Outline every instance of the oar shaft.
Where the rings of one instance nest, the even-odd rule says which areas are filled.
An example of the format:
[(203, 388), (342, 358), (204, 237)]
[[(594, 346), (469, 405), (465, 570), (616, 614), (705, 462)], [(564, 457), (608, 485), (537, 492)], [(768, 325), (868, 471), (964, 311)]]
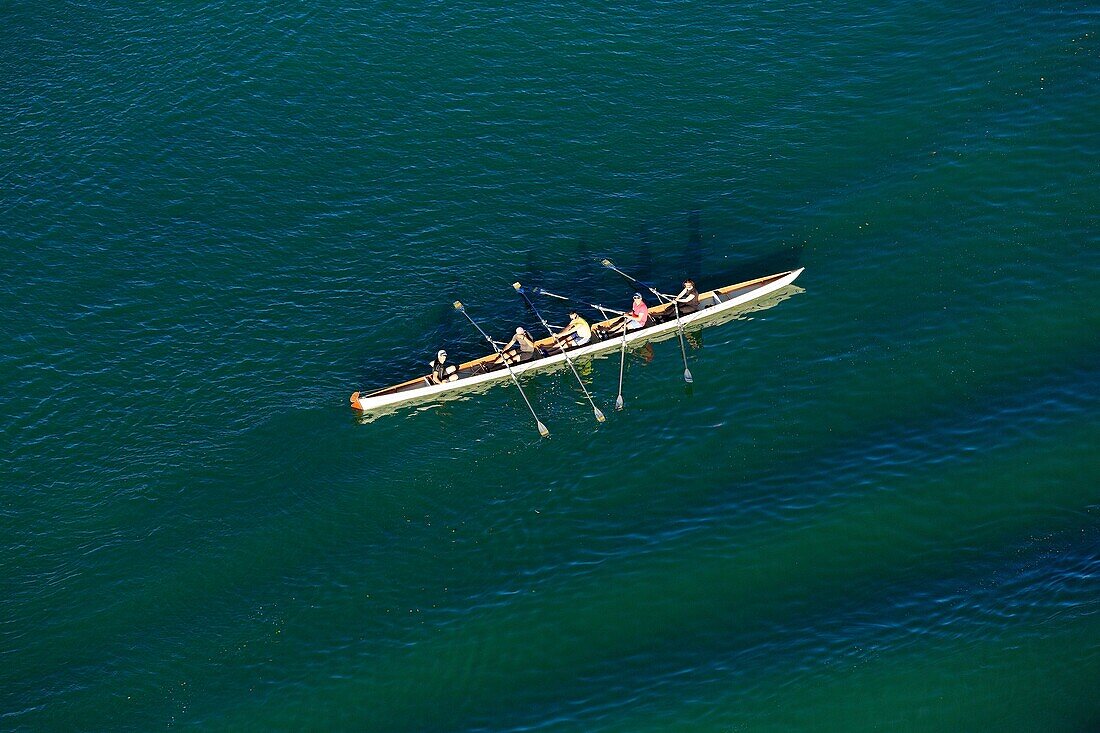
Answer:
[(678, 306), (678, 301), (673, 300), (674, 311), (678, 329), (679, 341), (681, 348), (682, 355), (685, 368), (684, 375), (685, 381), (689, 384), (693, 382), (693, 377), (688, 366), (684, 336), (683, 324), (680, 318)]
[(490, 344), (493, 348), (495, 352), (499, 354), (500, 350), (497, 346), (495, 341), (484, 331), (464, 309), (460, 310), (463, 314), (471, 323), (475, 328)]
[(617, 315), (623, 315), (622, 311), (614, 309), (598, 304), (590, 303), (552, 293), (541, 288), (535, 287), (531, 290), (536, 294), (571, 302), (576, 302), (589, 308), (594, 310), (601, 311), (606, 318), (606, 313), (613, 313)]
[(549, 432), (536, 414), (531, 403), (520, 384), (516, 375), (508, 363), (502, 352), (493, 340), (476, 322), (466, 311), (464, 307), (459, 306), (456, 301), (456, 307), (470, 322), (477, 330), (489, 343), (504, 364), (513, 382), (519, 391), (525, 403), (536, 422), (540, 435), (547, 437)]
[(623, 410), (624, 402), (622, 391), (624, 374), (627, 337), (626, 324), (624, 320), (623, 327), (623, 331), (621, 343), (620, 365), (619, 384), (618, 394), (615, 405), (616, 410)]
[(577, 380), (586, 398), (590, 403), (596, 417), (599, 422), (603, 422), (604, 418), (603, 414), (595, 404), (584, 383), (572, 361), (565, 346), (556, 333), (552, 330), (533, 303), (521, 287), (514, 287), (529, 305), (544, 328), (554, 340), (564, 356), (567, 363)]
[(664, 302), (668, 299), (654, 288), (646, 284), (639, 281), (611, 264), (604, 262), (605, 266), (626, 278), (637, 285), (646, 289), (658, 298), (659, 302)]

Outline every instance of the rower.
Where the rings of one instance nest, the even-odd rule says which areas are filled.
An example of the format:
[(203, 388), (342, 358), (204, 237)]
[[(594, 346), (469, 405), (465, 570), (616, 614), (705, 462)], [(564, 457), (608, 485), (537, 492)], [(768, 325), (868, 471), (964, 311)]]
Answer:
[[(624, 314), (622, 323), (625, 323), (625, 328), (627, 331), (640, 329), (650, 324), (650, 316), (648, 308), (643, 299), (640, 293), (634, 293), (631, 312)], [(616, 329), (618, 333), (622, 333), (622, 327), (621, 325)]]
[(692, 314), (699, 310), (699, 296), (693, 281), (686, 278), (683, 282), (683, 290), (674, 298), (680, 316), (684, 316)]
[(584, 319), (574, 310), (569, 313), (570, 321), (566, 328), (559, 332), (556, 336), (557, 340), (565, 347), (570, 347), (580, 346), (588, 343), (591, 338), (592, 330), (588, 322)]
[(523, 327), (517, 327), (513, 337), (501, 350), (501, 357), (507, 360), (509, 365), (524, 362), (531, 360), (535, 355), (537, 347), (531, 339)]
[(446, 351), (441, 349), (437, 353), (437, 358), (429, 363), (432, 369), (431, 378), (435, 384), (441, 384), (445, 382), (452, 382), (458, 380), (458, 375), (459, 367), (452, 363), (447, 363), (447, 355)]

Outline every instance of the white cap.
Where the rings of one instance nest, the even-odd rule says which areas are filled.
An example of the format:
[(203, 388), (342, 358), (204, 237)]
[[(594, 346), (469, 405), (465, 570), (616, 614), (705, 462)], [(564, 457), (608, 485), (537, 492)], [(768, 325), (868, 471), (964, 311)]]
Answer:
[(523, 327), (517, 327), (515, 331), (516, 334), (519, 335), (525, 334), (525, 331)]
[(437, 359), (443, 359), (447, 356), (447, 352), (442, 349), (437, 352)]

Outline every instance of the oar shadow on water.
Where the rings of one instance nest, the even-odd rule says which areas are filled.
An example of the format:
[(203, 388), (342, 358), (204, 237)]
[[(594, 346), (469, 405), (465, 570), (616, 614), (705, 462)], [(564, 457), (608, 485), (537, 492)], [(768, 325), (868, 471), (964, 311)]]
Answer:
[(634, 234), (625, 236), (622, 243), (604, 247), (600, 254), (614, 258), (615, 262), (640, 280), (661, 289), (676, 288), (685, 277), (695, 280), (702, 290), (795, 269), (801, 266), (803, 245), (774, 246), (764, 234), (731, 229), (731, 224), (717, 222), (714, 216), (707, 217), (702, 207), (695, 207), (682, 214), (686, 227), (674, 226), (671, 220), (648, 221), (637, 224)]
[(641, 281), (670, 288), (686, 277), (699, 278), (712, 285), (717, 286), (796, 268), (800, 254), (781, 253), (750, 257), (737, 252), (738, 268), (706, 271), (702, 212), (696, 208), (687, 213), (688, 232), (686, 241), (682, 242), (661, 239), (667, 227), (652, 221), (637, 222), (618, 245), (602, 243), (595, 249), (587, 237), (579, 238), (571, 252), (554, 251), (539, 255), (529, 251), (522, 271), (524, 282), (554, 290), (557, 283), (566, 283), (560, 289), (581, 298), (614, 301), (622, 300), (633, 287), (609, 280), (596, 264), (601, 257), (613, 255)]
[[(683, 279), (694, 279), (700, 292), (769, 275), (796, 269), (802, 265), (802, 246), (791, 246), (773, 250), (764, 254), (750, 255), (732, 253), (720, 261), (713, 259), (704, 266), (692, 255), (688, 258), (671, 256), (667, 257), (668, 263), (659, 260), (650, 265), (648, 275), (637, 275), (638, 279), (656, 287), (663, 292), (675, 289), (671, 294), (678, 293)], [(641, 272), (646, 269), (642, 264), (645, 260), (630, 252), (618, 252), (614, 261), (628, 272)]]
[(681, 270), (686, 278), (699, 279), (703, 274), (703, 240), (700, 210), (692, 210), (688, 216), (688, 239), (682, 253), (681, 262)]
[(636, 276), (639, 280), (650, 282), (654, 275), (653, 234), (647, 225), (643, 224), (638, 227), (634, 250), (636, 261)]
[[(528, 251), (523, 267), (515, 270), (516, 276), (525, 287), (541, 287), (553, 292), (583, 301), (592, 299), (587, 297), (598, 290), (602, 277), (589, 241), (581, 237), (563, 252), (559, 251), (547, 252), (537, 255)], [(570, 306), (563, 303), (555, 303), (547, 312), (560, 318)]]

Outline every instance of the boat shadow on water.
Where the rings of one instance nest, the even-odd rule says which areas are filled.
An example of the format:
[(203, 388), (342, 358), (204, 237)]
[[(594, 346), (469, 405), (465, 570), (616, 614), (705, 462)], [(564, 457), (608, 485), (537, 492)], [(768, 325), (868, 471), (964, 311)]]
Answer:
[[(449, 403), (471, 399), (498, 386), (512, 383), (506, 380), (488, 382), (472, 385), (460, 391), (446, 392), (421, 398), (355, 412), (353, 420), (361, 424), (369, 424), (382, 417), (403, 413), (413, 414), (439, 408)], [(731, 308), (689, 325), (684, 330), (687, 343), (695, 350), (703, 349), (702, 329), (738, 320), (748, 320), (753, 313), (769, 309), (794, 296), (806, 291), (802, 288), (792, 284), (737, 307)], [(652, 338), (628, 344), (627, 352), (641, 355), (648, 363), (653, 357), (652, 344), (678, 338), (678, 331), (674, 329), (654, 334)], [(585, 376), (589, 376), (596, 360), (618, 359), (619, 349), (590, 354), (578, 354), (572, 361)], [(537, 374), (551, 374), (568, 369), (567, 363), (563, 361), (539, 369)]]

